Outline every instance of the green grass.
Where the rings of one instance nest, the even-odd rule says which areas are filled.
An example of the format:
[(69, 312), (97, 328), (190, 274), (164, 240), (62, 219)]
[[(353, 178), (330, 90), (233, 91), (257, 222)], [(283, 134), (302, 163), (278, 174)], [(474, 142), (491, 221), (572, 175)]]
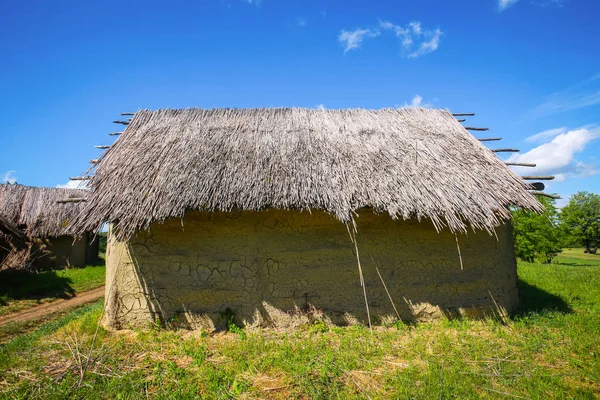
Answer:
[(584, 263), (587, 261), (595, 261), (600, 263), (600, 254), (594, 254), (584, 253), (584, 248), (565, 248), (556, 258), (558, 262), (564, 261), (566, 259), (570, 261), (577, 260), (577, 262)]
[(103, 285), (105, 278), (105, 266), (87, 266), (83, 268), (74, 268), (66, 270), (53, 270), (34, 273), (19, 271), (4, 271), (0, 273), (0, 315), (4, 315), (58, 299), (71, 297), (77, 293), (89, 290)]
[[(216, 333), (160, 330), (155, 328), (142, 332), (109, 333), (101, 329), (92, 352), (90, 346), (101, 311), (101, 303), (87, 306), (47, 324), (0, 347), (0, 397), (29, 399), (100, 398), (257, 398), (405, 398), (418, 399), (441, 398), (598, 398), (600, 390), (600, 261), (575, 258), (580, 264), (571, 262), (572, 254), (566, 254), (551, 265), (519, 263), (520, 289), (523, 309), (505, 324), (495, 320), (458, 320), (377, 328), (372, 334), (366, 327), (330, 328), (320, 323), (291, 333), (272, 330)], [(80, 381), (80, 366), (89, 354), (93, 361)]]

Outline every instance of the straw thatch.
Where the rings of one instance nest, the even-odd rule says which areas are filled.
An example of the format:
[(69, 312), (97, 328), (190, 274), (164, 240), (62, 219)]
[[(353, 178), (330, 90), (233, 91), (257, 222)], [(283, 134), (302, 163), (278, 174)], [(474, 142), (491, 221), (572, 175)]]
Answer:
[(24, 233), (20, 230), (12, 223), (7, 219), (0, 215), (0, 271), (7, 269), (12, 269), (19, 266), (25, 268), (25, 269), (30, 266), (29, 259), (31, 243)]
[(87, 194), (86, 190), (31, 187), (22, 185), (0, 184), (0, 214), (12, 224), (22, 227), (27, 236), (34, 237), (56, 237), (70, 233), (67, 227), (81, 207), (81, 203), (58, 204), (57, 201), (75, 197), (80, 198)]
[(327, 110), (305, 109), (187, 109), (177, 110), (139, 111), (116, 142), (99, 160), (90, 183), (91, 193), (74, 226), (78, 232), (100, 228), (104, 222), (113, 222), (121, 239), (130, 237), (136, 230), (147, 228), (152, 222), (183, 216), (186, 210), (259, 210), (268, 208), (321, 209), (347, 223), (358, 209), (369, 207), (378, 212), (387, 212), (394, 218), (429, 218), (438, 229), (447, 226), (453, 231), (465, 231), (469, 224), (475, 229), (491, 230), (510, 216), (507, 206), (512, 205), (540, 211), (542, 205), (526, 190), (528, 186), (464, 128), (448, 111), (435, 109)]
[(20, 230), (12, 223), (6, 218), (0, 215), (0, 237), (6, 238), (11, 240), (15, 239), (16, 240), (25, 241), (28, 239), (21, 230)]

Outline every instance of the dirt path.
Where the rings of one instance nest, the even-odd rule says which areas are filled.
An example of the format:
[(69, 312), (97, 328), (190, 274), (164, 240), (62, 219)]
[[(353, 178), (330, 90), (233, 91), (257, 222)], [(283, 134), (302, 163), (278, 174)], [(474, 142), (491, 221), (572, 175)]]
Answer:
[(68, 299), (61, 299), (28, 309), (4, 316), (0, 316), (0, 326), (4, 325), (11, 322), (20, 322), (39, 318), (61, 311), (80, 305), (96, 300), (104, 296), (105, 291), (105, 287), (103, 286), (98, 288), (77, 294), (73, 297)]

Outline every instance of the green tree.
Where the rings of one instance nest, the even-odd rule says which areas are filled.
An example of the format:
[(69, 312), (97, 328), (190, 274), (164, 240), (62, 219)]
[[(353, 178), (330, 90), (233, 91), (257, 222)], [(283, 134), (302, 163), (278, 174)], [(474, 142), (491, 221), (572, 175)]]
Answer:
[(560, 217), (562, 228), (571, 236), (578, 240), (585, 246), (586, 252), (590, 252), (591, 248), (597, 248), (600, 241), (600, 195), (583, 191), (572, 196), (568, 204), (562, 209)]
[(513, 209), (512, 213), (513, 233), (515, 245), (515, 253), (517, 257), (525, 261), (532, 262), (549, 263), (561, 250), (562, 237), (561, 231), (558, 227), (558, 212), (554, 203), (554, 199), (539, 196), (538, 199), (545, 207), (545, 211), (541, 214), (521, 209)]

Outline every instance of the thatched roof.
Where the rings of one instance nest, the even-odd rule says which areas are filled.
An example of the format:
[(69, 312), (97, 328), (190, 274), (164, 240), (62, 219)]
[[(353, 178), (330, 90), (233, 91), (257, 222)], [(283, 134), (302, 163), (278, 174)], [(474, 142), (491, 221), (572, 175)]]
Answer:
[(0, 215), (0, 236), (9, 237), (18, 239), (22, 240), (26, 240), (27, 238), (21, 230), (20, 230), (12, 223), (6, 218)]
[(540, 211), (542, 206), (527, 190), (527, 184), (475, 138), (446, 110), (433, 109), (329, 110), (305, 109), (140, 110), (112, 147), (99, 159), (95, 173), (89, 184), (91, 192), (75, 225), (78, 232), (99, 228), (105, 222), (113, 222), (120, 238), (127, 238), (137, 230), (147, 228), (152, 222), (183, 216), (186, 210), (259, 210), (268, 208), (324, 210), (344, 222), (350, 221), (357, 210), (368, 207), (378, 212), (387, 212), (394, 218), (429, 218), (438, 229), (448, 226), (452, 231), (465, 231), (468, 226), (489, 231), (511, 216), (506, 206), (513, 205)]
[(14, 250), (24, 249), (28, 240), (24, 233), (20, 230), (12, 223), (7, 219), (0, 215), (0, 269), (2, 269), (4, 262), (6, 256)]
[(84, 197), (88, 193), (84, 190), (52, 188), (29, 187), (24, 185), (0, 184), (0, 215), (7, 219), (12, 224), (22, 227), (27, 235), (33, 237), (55, 237), (67, 233), (65, 229), (79, 211), (83, 203), (74, 203), (60, 204), (56, 201), (74, 197)]

